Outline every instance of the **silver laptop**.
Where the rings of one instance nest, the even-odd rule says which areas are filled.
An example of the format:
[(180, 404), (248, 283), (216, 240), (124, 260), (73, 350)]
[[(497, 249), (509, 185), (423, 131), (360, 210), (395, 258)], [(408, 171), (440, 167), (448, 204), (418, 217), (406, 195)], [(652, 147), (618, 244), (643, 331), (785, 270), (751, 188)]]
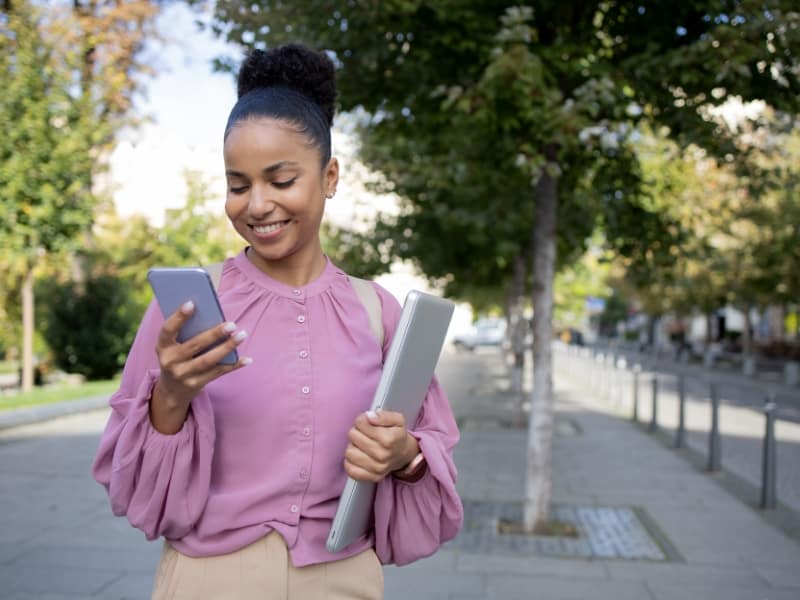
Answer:
[[(407, 295), (396, 331), (386, 357), (381, 377), (374, 396), (371, 410), (379, 408), (403, 413), (408, 428), (413, 428), (418, 416), (434, 373), (455, 306), (451, 301), (414, 290)], [(354, 480), (348, 477), (326, 544), (327, 549), (332, 552), (338, 552), (370, 531), (372, 522), (372, 512), (376, 483)]]

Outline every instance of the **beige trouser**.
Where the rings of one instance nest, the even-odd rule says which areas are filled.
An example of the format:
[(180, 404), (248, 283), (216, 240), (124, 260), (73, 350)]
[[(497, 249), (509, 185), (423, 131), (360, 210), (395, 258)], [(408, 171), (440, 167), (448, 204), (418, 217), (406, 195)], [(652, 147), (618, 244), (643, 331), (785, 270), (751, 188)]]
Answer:
[(238, 551), (229, 554), (204, 558), (192, 558), (178, 552), (169, 544), (165, 542), (156, 575), (152, 600), (383, 600), (383, 571), (374, 550), (370, 549), (347, 559), (299, 568), (293, 567), (283, 538), (274, 530), (265, 537)]

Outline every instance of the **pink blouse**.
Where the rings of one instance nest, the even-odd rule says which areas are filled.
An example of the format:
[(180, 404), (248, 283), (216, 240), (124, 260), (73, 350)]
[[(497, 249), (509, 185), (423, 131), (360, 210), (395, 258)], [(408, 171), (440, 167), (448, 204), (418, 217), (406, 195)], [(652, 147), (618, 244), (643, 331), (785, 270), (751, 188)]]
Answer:
[(192, 557), (226, 554), (248, 545), (274, 529), (284, 537), (295, 567), (346, 558), (374, 545), (381, 562), (404, 564), (428, 555), (457, 534), (463, 521), (463, 509), (455, 487), (456, 473), (452, 454), (459, 435), (446, 395), (435, 378), (431, 383), (418, 422), (408, 425), (427, 459), (428, 470), (421, 480), (410, 484), (389, 476), (379, 483), (374, 503), (374, 532), (338, 553), (330, 554), (324, 546), (346, 477), (342, 462), (349, 432), (357, 415), (369, 408), (381, 372), (382, 360), (394, 333), (402, 309), (396, 299), (375, 283), (381, 303), (385, 342), (381, 349), (369, 326), (368, 315), (345, 273), (328, 261), (324, 273), (306, 286), (294, 289), (267, 276), (249, 261), (244, 251), (224, 263), (218, 294), (225, 316), (249, 335), (239, 347), (240, 355), (253, 357), (254, 363), (211, 382), (193, 401), (183, 428), (171, 436), (156, 431), (149, 420), (149, 398), (160, 371), (154, 345), (164, 318), (154, 302), (145, 314), (125, 366), (119, 390), (110, 398), (111, 413), (92, 468), (95, 479), (107, 488), (114, 515), (124, 515), (151, 540), (164, 535), (177, 550)]

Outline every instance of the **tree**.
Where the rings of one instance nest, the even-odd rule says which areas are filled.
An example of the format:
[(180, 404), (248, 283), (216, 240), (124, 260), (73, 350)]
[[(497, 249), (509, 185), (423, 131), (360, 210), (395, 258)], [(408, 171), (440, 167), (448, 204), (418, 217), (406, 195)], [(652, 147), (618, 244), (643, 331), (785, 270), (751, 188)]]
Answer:
[(33, 9), (23, 5), (8, 14), (0, 26), (0, 69), (3, 73), (3, 93), (0, 101), (0, 196), (3, 200), (0, 210), (0, 242), (7, 253), (6, 266), (22, 276), (23, 356), (23, 389), (30, 389), (33, 382), (32, 356), (33, 340), (33, 291), (34, 269), (42, 254), (60, 250), (91, 222), (92, 204), (84, 195), (92, 168), (92, 158), (89, 151), (93, 134), (97, 127), (89, 106), (71, 93), (70, 73), (78, 58), (74, 52), (57, 52), (54, 43), (42, 34), (42, 21)]
[(144, 68), (138, 60), (142, 42), (157, 11), (154, 3), (147, 1), (104, 2), (99, 0), (74, 0), (71, 7), (64, 5), (38, 9), (25, 0), (4, 2), (0, 16), (0, 59), (3, 69), (4, 98), (0, 102), (0, 121), (2, 125), (0, 147), (0, 195), (3, 199), (1, 235), (9, 254), (5, 267), (12, 275), (21, 278), (23, 330), (23, 389), (29, 389), (32, 381), (33, 287), (35, 268), (47, 254), (68, 249), (80, 232), (88, 232), (99, 197), (96, 175), (104, 170), (117, 130), (129, 122), (132, 95), (141, 83), (135, 78)]
[[(534, 380), (525, 516), (527, 530), (547, 519), (552, 409), (550, 354), (552, 287), (558, 248), (581, 249), (598, 220), (613, 233), (608, 242), (626, 256), (663, 241), (665, 224), (641, 190), (641, 175), (633, 148), (636, 125), (644, 118), (668, 126), (670, 135), (681, 143), (709, 144), (721, 155), (737, 151), (703, 114), (730, 95), (765, 99), (796, 111), (798, 83), (796, 65), (797, 17), (789, 2), (714, 1), (683, 3), (538, 3), (535, 11), (508, 3), (451, 1), (432, 3), (410, 0), (344, 4), (321, 0), (270, 3), (268, 10), (254, 9), (250, 3), (233, 0), (216, 4), (216, 31), (247, 47), (298, 40), (330, 50), (343, 67), (340, 82), (342, 109), (364, 108), (373, 115), (363, 134), (365, 161), (384, 173), (408, 207), (389, 227), (389, 251), (398, 256), (407, 251), (439, 271), (438, 277), (452, 287), (508, 282), (517, 254), (524, 253), (533, 237), (533, 297), (535, 321)], [(492, 181), (486, 187), (488, 194), (474, 194), (470, 182)], [(494, 199), (511, 199), (511, 207)]]
[(148, 268), (156, 266), (199, 266), (218, 262), (235, 253), (242, 247), (242, 241), (219, 209), (212, 206), (217, 201), (209, 189), (209, 184), (199, 172), (185, 171), (184, 176), (187, 192), (184, 207), (165, 209), (164, 226), (156, 227), (141, 216), (120, 218), (112, 208), (99, 214), (93, 233), (97, 248), (87, 252), (87, 262), (96, 271), (115, 275), (131, 286), (131, 297), (141, 313), (153, 296), (146, 278)]
[(126, 355), (133, 341), (140, 315), (130, 297), (134, 290), (129, 282), (107, 273), (92, 273), (83, 282), (50, 280), (44, 281), (40, 294), (48, 299), (44, 312), (44, 334), (58, 366), (68, 372), (84, 375), (89, 380), (107, 379), (116, 375), (124, 363)]

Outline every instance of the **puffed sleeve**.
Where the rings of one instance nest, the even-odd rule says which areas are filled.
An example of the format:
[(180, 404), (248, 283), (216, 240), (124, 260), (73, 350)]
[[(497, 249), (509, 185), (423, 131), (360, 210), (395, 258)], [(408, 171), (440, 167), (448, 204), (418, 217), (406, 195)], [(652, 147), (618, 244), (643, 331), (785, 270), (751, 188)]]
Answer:
[[(378, 483), (374, 505), (374, 521), (375, 549), (381, 563), (403, 565), (433, 554), (442, 544), (456, 536), (463, 523), (463, 507), (456, 489), (457, 470), (453, 458), (453, 450), (460, 437), (455, 419), (444, 390), (434, 375), (425, 398), (419, 417), (410, 432), (417, 440), (427, 463), (427, 470), (420, 480), (411, 483), (389, 476)], [(399, 303), (379, 290), (383, 311), (384, 330), (387, 334), (384, 353), (391, 341), (400, 313)]]
[(419, 481), (408, 483), (390, 476), (378, 483), (374, 507), (376, 552), (382, 563), (406, 564), (434, 553), (444, 543), (456, 536), (463, 523), (463, 509), (456, 487), (457, 472), (453, 459), (453, 449), (459, 438), (457, 427), (445, 394), (435, 377), (427, 394), (419, 420), (410, 432), (418, 441), (427, 463), (427, 471)]
[(200, 517), (208, 497), (215, 433), (213, 414), (208, 396), (204, 390), (193, 400), (187, 418), (181, 430), (171, 435), (162, 434), (152, 426), (149, 415), (149, 402), (153, 388), (159, 376), (159, 366), (155, 350), (156, 340), (164, 319), (157, 305), (152, 302), (144, 317), (126, 361), (119, 390), (109, 398), (112, 411), (101, 439), (92, 469), (94, 478), (106, 488), (114, 515), (127, 517), (131, 524), (144, 532), (149, 541), (162, 536), (177, 540), (189, 532)]

